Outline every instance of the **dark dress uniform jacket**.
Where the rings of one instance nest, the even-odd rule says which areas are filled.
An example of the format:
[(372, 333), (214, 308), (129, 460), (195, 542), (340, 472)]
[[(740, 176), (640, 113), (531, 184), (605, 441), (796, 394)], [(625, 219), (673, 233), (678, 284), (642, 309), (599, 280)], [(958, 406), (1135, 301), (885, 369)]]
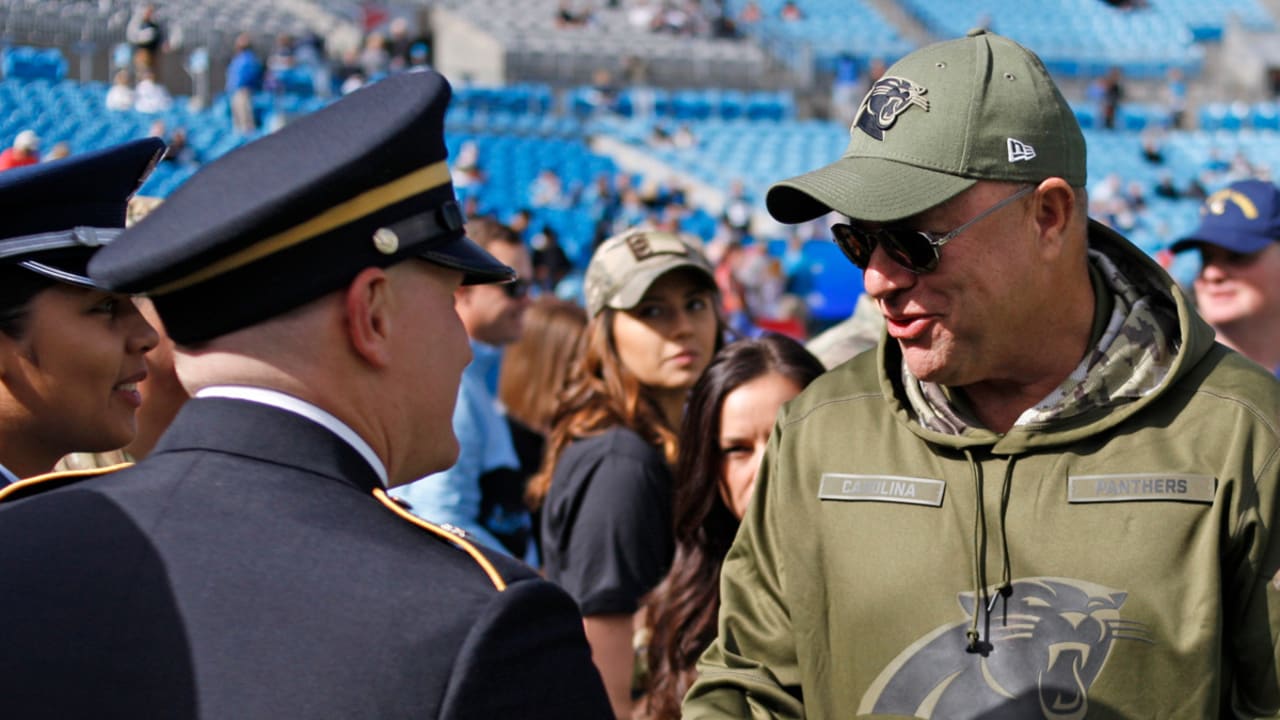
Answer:
[(212, 398), (189, 401), (152, 456), (139, 466), (0, 505), (0, 717), (214, 718), (590, 718), (611, 716), (574, 604), (565, 593), (513, 560), (484, 552), (501, 578), (496, 580), (461, 548), (398, 516), (371, 494), (381, 484), (358, 452), (320, 425), (286, 411), (245, 401)]

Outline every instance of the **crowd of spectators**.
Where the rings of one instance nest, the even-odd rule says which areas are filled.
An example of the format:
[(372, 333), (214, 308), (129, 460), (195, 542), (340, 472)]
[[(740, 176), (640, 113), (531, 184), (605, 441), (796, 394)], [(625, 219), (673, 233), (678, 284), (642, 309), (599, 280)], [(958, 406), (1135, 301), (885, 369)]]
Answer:
[[(733, 183), (707, 242), (687, 233), (694, 210), (680, 182), (644, 180), (625, 172), (599, 175), (585, 186), (566, 181), (554, 168), (543, 168), (527, 189), (527, 207), (503, 219), (486, 217), (485, 187), (491, 180), (478, 144), (469, 140), (453, 159), (453, 184), (469, 215), (468, 235), (506, 264), (521, 270), (515, 284), (461, 287), (454, 298), (474, 350), (453, 424), (462, 446), (462, 463), (407, 487), (404, 495), (423, 516), (464, 528), (478, 542), (528, 561), (570, 592), (586, 617), (587, 638), (618, 717), (678, 718), (680, 702), (695, 677), (694, 661), (715, 636), (720, 567), (747, 505), (759, 462), (779, 407), (824, 371), (821, 363), (797, 342), (778, 336), (727, 342), (780, 319), (797, 319), (788, 279), (800, 270), (800, 230), (779, 257), (752, 232), (755, 200), (740, 181)], [(263, 61), (245, 35), (228, 69), (227, 90), (241, 132), (257, 130), (252, 93), (285, 87), (292, 71), (317, 64), (324, 53), (315, 44), (281, 35)], [(402, 26), (386, 35), (373, 34), (333, 75), (342, 90), (427, 62), (424, 49)], [(1090, 215), (1125, 231), (1133, 228), (1148, 204), (1146, 185), (1111, 174), (1090, 186)], [(1205, 198), (1207, 187), (1268, 175), (1241, 152), (1226, 159), (1215, 153), (1198, 177), (1180, 188), (1166, 172), (1153, 192), (1165, 198)], [(143, 61), (131, 71), (121, 70), (106, 99), (108, 109), (159, 113), (163, 87)], [(577, 269), (552, 225), (537, 219), (545, 209), (585, 213), (594, 225), (590, 262)], [(156, 120), (150, 134), (168, 141), (163, 162), (199, 163), (182, 130)], [(3, 168), (39, 162), (40, 138), (26, 130), (0, 156)], [(1097, 84), (1108, 129), (1124, 94), (1118, 71)], [(1153, 167), (1166, 164), (1162, 130), (1145, 132), (1135, 150)], [(575, 270), (585, 271), (583, 305), (554, 297)], [(590, 23), (576, 19), (582, 11), (567, 1), (560, 6), (565, 24)], [(655, 362), (669, 344), (680, 345), (679, 363)], [(798, 337), (808, 334), (802, 321), (792, 329)], [(1274, 243), (1261, 250), (1277, 258)], [(528, 515), (526, 500), (542, 517)]]
[[(769, 253), (750, 231), (751, 217), (759, 208), (758, 198), (744, 197), (742, 187), (727, 188), (725, 208), (709, 232), (699, 209), (688, 202), (685, 188), (677, 178), (641, 180), (625, 172), (581, 185), (563, 180), (554, 169), (544, 169), (528, 192), (525, 241), (545, 246), (542, 284), (553, 293), (558, 280), (582, 274), (582, 253), (567, 253), (556, 226), (538, 219), (544, 209), (588, 215), (594, 228), (590, 247), (624, 228), (645, 222), (661, 228), (695, 231), (709, 241), (708, 251), (723, 276), (731, 276), (734, 282), (722, 282), (736, 327), (749, 333), (780, 320), (788, 331), (801, 336), (818, 329), (805, 322), (802, 300), (790, 292), (801, 283), (792, 274), (803, 271), (798, 247), (804, 241), (792, 233), (786, 254)], [(261, 91), (336, 96), (392, 73), (431, 66), (430, 28), (413, 26), (400, 16), (369, 29), (360, 46), (334, 58), (320, 37), (280, 34), (267, 47), (247, 33), (238, 38), (227, 69), (225, 88), (235, 129), (247, 136), (285, 121), (254, 98)], [(1242, 153), (1228, 159), (1214, 158), (1193, 180), (1178, 180), (1172, 172), (1162, 172), (1155, 184), (1108, 176), (1093, 187), (1093, 209), (1099, 218), (1123, 230), (1162, 221), (1146, 214), (1149, 197), (1202, 199), (1209, 189), (1243, 177), (1266, 177), (1265, 167), (1253, 167)], [(109, 110), (161, 113), (175, 102), (157, 75), (160, 55), (168, 49), (164, 29), (154, 20), (154, 7), (144, 4), (131, 22), (132, 65), (118, 69), (105, 101)], [(630, 24), (656, 32), (703, 36), (738, 30), (764, 19), (758, 3), (747, 2), (731, 15), (726, 3), (683, 0), (620, 0), (602, 5), (624, 11)], [(837, 69), (828, 111), (842, 122), (851, 120), (863, 92), (883, 73), (884, 63), (874, 60), (863, 64), (848, 57)], [(473, 214), (494, 211), (486, 202), (487, 173), (476, 146), (469, 142), (452, 161), (458, 193)], [(1088, 98), (1098, 103), (1104, 126), (1114, 127), (1127, 91), (1124, 78), (1117, 67), (1090, 86)], [(668, 151), (699, 147), (698, 127), (686, 122), (654, 123), (649, 139), (651, 147)], [(1186, 81), (1176, 69), (1169, 72), (1161, 97), (1169, 112), (1165, 127), (1175, 130), (1184, 126), (1189, 113)], [(595, 77), (596, 106), (606, 111), (614, 107), (621, 91), (643, 78), (643, 68), (615, 75), (602, 67)], [(563, 28), (589, 27), (598, 17), (602, 4), (586, 0), (565, 0), (557, 5), (557, 24)], [(201, 161), (186, 144), (186, 130), (174, 126), (162, 135), (175, 148), (165, 159), (189, 165)], [(1162, 128), (1144, 133), (1141, 153), (1152, 165), (1164, 166)], [(803, 18), (803, 3), (787, 2), (774, 11), (780, 18)]]

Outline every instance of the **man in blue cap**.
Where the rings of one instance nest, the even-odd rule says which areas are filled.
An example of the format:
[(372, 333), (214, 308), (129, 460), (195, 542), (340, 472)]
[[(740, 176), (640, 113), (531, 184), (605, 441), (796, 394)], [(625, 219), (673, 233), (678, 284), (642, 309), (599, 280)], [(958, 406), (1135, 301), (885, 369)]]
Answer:
[(136, 385), (147, 376), (143, 355), (157, 344), (157, 334), (126, 295), (104, 290), (87, 276), (86, 265), (93, 254), (123, 230), (128, 201), (154, 167), (164, 147), (158, 139), (148, 138), (50, 163), (16, 169), (0, 175), (0, 341), (0, 498), (16, 491), (17, 480), (50, 471), (59, 458), (70, 452), (100, 452), (118, 449), (133, 440), (141, 398)]
[(1210, 195), (1201, 207), (1201, 223), (1194, 232), (1172, 245), (1175, 252), (1199, 250), (1202, 266), (1193, 283), (1198, 310), (1215, 330), (1217, 340), (1271, 370), (1280, 378), (1280, 189), (1267, 180), (1251, 179), (1237, 182)]
[(450, 465), (458, 453), (450, 419), (461, 374), (470, 359), (465, 331), (452, 305), (461, 284), (509, 281), (514, 273), (465, 237), (447, 166), (442, 124), (451, 90), (438, 73), (400, 74), (376, 83), (211, 163), (91, 262), (91, 277), (116, 291), (148, 294), (174, 342), (178, 375), (192, 395), (150, 456), (129, 470), (36, 495), (0, 510), (0, 612), (11, 625), (0, 648), (0, 697), (12, 717), (403, 718), (605, 718), (609, 708), (572, 599), (525, 566), (412, 516), (388, 497), (386, 490)]

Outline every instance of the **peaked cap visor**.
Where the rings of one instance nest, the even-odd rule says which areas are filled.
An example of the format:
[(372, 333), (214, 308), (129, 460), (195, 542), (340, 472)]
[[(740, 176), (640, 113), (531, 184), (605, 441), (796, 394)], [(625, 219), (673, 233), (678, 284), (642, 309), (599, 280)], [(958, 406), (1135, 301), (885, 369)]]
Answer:
[(435, 264), (464, 272), (463, 285), (469, 285), (510, 282), (515, 280), (517, 274), (514, 269), (500, 262), (484, 249), (464, 235), (425, 250), (420, 253), (420, 257)]
[(895, 161), (870, 157), (846, 158), (821, 168), (774, 184), (766, 194), (766, 206), (771, 215), (780, 222), (792, 224), (810, 221), (834, 211), (856, 220), (872, 222), (893, 222), (916, 215), (949, 200), (975, 184), (978, 180), (926, 169)]

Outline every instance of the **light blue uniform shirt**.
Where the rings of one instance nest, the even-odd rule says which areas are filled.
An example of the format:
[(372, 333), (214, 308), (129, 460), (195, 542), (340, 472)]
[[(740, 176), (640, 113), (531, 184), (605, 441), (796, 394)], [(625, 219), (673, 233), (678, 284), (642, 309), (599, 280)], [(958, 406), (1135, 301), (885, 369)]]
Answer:
[[(480, 477), (497, 468), (521, 469), (507, 422), (496, 397), (496, 378), (501, 359), (501, 349), (472, 339), (473, 360), (464, 371), (453, 416), (453, 427), (460, 449), (458, 460), (453, 467), (391, 490), (392, 495), (408, 502), (414, 514), (436, 524), (448, 524), (465, 531), (476, 541), (493, 549), (510, 554), (485, 523), (530, 527), (531, 520), (527, 512), (515, 517), (480, 518), (482, 497)], [(531, 565), (536, 563), (536, 553), (531, 544), (520, 559)]]

